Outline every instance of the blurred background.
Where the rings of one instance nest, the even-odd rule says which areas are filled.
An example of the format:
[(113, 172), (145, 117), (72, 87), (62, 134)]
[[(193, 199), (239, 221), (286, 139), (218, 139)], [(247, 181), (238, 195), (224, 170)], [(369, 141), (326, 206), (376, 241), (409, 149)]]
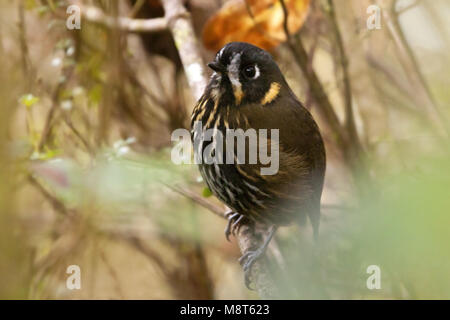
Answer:
[[(198, 95), (191, 81), (196, 76), (186, 72), (186, 47), (204, 64), (228, 41), (248, 41), (271, 52), (295, 93), (317, 120), (326, 144), (328, 162), (324, 192), (319, 246), (313, 246), (310, 225), (279, 229), (275, 243), (278, 255), (272, 259), (281, 299), (450, 299), (450, 90), (450, 21), (450, 2), (443, 0), (283, 0), (160, 0), (114, 1), (0, 0), (0, 299), (258, 299), (258, 294), (245, 288), (236, 241), (226, 242), (223, 231), (227, 222), (216, 214), (225, 208), (206, 189), (195, 165), (175, 165), (171, 160), (171, 131), (189, 126), (190, 115)], [(81, 267), (81, 290), (69, 290), (66, 286), (69, 265)], [(381, 268), (381, 289), (369, 290), (366, 284), (370, 264)], [(79, 28), (69, 28), (73, 11), (67, 12), (69, 5), (79, 6)], [(173, 20), (184, 19), (194, 28), (175, 30)], [(200, 83), (207, 80), (209, 70), (197, 73)]]

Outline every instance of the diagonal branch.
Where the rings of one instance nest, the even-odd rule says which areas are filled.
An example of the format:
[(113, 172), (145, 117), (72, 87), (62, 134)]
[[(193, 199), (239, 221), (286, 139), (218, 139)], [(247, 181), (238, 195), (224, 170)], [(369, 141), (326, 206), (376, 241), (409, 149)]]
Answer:
[(213, 213), (222, 218), (226, 218), (225, 212), (226, 211), (213, 203), (204, 199), (204, 198), (200, 196), (196, 193), (189, 190), (184, 189), (180, 187), (171, 186), (167, 184), (164, 185), (169, 188), (171, 190), (183, 196), (188, 198), (199, 205), (209, 210)]
[(427, 111), (429, 117), (444, 137), (448, 137), (450, 133), (450, 126), (447, 118), (440, 108), (437, 104), (434, 98), (426, 80), (422, 72), (419, 64), (403, 32), (398, 20), (398, 12), (395, 11), (397, 1), (393, 0), (377, 0), (380, 2), (387, 8), (383, 10), (383, 17), (388, 27), (388, 32), (394, 43), (399, 60), (406, 74), (408, 74), (411, 83), (417, 93), (417, 97), (421, 100), (424, 107)]

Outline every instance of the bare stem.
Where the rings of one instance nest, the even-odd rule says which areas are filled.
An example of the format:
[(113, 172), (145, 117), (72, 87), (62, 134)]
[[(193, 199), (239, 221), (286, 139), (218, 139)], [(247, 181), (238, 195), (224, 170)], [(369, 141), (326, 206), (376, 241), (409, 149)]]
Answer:
[(298, 34), (292, 36), (289, 31), (288, 24), (289, 13), (285, 4), (284, 0), (280, 0), (284, 14), (284, 30), (286, 34), (288, 45), (292, 52), (295, 60), (301, 69), (308, 82), (312, 96), (315, 101), (319, 111), (324, 119), (330, 127), (335, 135), (338, 143), (347, 156), (349, 152), (348, 139), (347, 134), (342, 126), (326, 93), (315, 71), (310, 67), (309, 63), (308, 54)]
[(328, 0), (329, 12), (330, 19), (334, 33), (335, 38), (339, 54), (340, 62), (342, 68), (343, 76), (344, 91), (345, 111), (345, 126), (347, 130), (352, 143), (359, 149), (360, 145), (355, 123), (354, 112), (352, 102), (352, 94), (350, 78), (348, 72), (348, 60), (347, 56), (345, 52), (343, 41), (339, 28), (337, 21), (336, 16), (333, 0)]
[(417, 93), (417, 95), (422, 102), (423, 106), (427, 109), (430, 119), (439, 129), (447, 137), (450, 133), (448, 122), (446, 118), (437, 105), (425, 79), (411, 47), (406, 39), (398, 21), (398, 14), (395, 10), (397, 1), (393, 0), (390, 4), (385, 0), (381, 2), (383, 3), (386, 8), (383, 12), (383, 16), (387, 24), (389, 33), (395, 45), (397, 55), (405, 72), (409, 77), (412, 85)]

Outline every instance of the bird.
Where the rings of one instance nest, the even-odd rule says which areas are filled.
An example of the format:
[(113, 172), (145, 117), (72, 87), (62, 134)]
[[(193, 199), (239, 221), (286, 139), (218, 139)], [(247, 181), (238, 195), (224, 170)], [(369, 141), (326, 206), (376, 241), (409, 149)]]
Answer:
[[(255, 163), (249, 163), (249, 155), (245, 153), (245, 161), (224, 162), (225, 152), (217, 156), (224, 161), (203, 162), (199, 163), (199, 170), (210, 191), (231, 210), (225, 215), (229, 220), (224, 234), (228, 240), (244, 224), (260, 223), (268, 227), (268, 235), (261, 246), (248, 251), (239, 260), (243, 266), (247, 287), (249, 287), (251, 271), (254, 262), (263, 256), (278, 227), (296, 223), (303, 224), (309, 219), (313, 229), (313, 237), (317, 242), (320, 217), (320, 206), (326, 166), (326, 157), (324, 143), (318, 126), (311, 114), (302, 104), (291, 89), (277, 64), (270, 53), (247, 42), (230, 42), (218, 51), (213, 61), (207, 65), (213, 72), (205, 90), (193, 109), (191, 119), (191, 137), (196, 155), (201, 158), (206, 148), (204, 137), (195, 130), (196, 124), (204, 131), (210, 129), (225, 136), (229, 130), (242, 129), (241, 133), (253, 129), (261, 137), (261, 129), (278, 130), (278, 141), (271, 135), (267, 139), (268, 146), (276, 146), (278, 151), (278, 170), (275, 174), (263, 175), (260, 170), (265, 165), (259, 160)], [(220, 142), (236, 159), (236, 146), (228, 150), (223, 138)], [(220, 147), (211, 152), (215, 156)], [(249, 151), (250, 147), (246, 146), (245, 150)]]

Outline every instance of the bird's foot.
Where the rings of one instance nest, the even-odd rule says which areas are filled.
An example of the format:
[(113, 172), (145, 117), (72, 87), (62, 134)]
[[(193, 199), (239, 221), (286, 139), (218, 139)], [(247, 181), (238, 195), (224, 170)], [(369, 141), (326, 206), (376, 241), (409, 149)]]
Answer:
[(244, 216), (238, 213), (230, 211), (226, 213), (226, 216), (228, 220), (227, 226), (225, 230), (225, 236), (228, 241), (230, 241), (229, 236), (232, 235), (234, 236), (239, 230), (241, 226), (244, 219)]

